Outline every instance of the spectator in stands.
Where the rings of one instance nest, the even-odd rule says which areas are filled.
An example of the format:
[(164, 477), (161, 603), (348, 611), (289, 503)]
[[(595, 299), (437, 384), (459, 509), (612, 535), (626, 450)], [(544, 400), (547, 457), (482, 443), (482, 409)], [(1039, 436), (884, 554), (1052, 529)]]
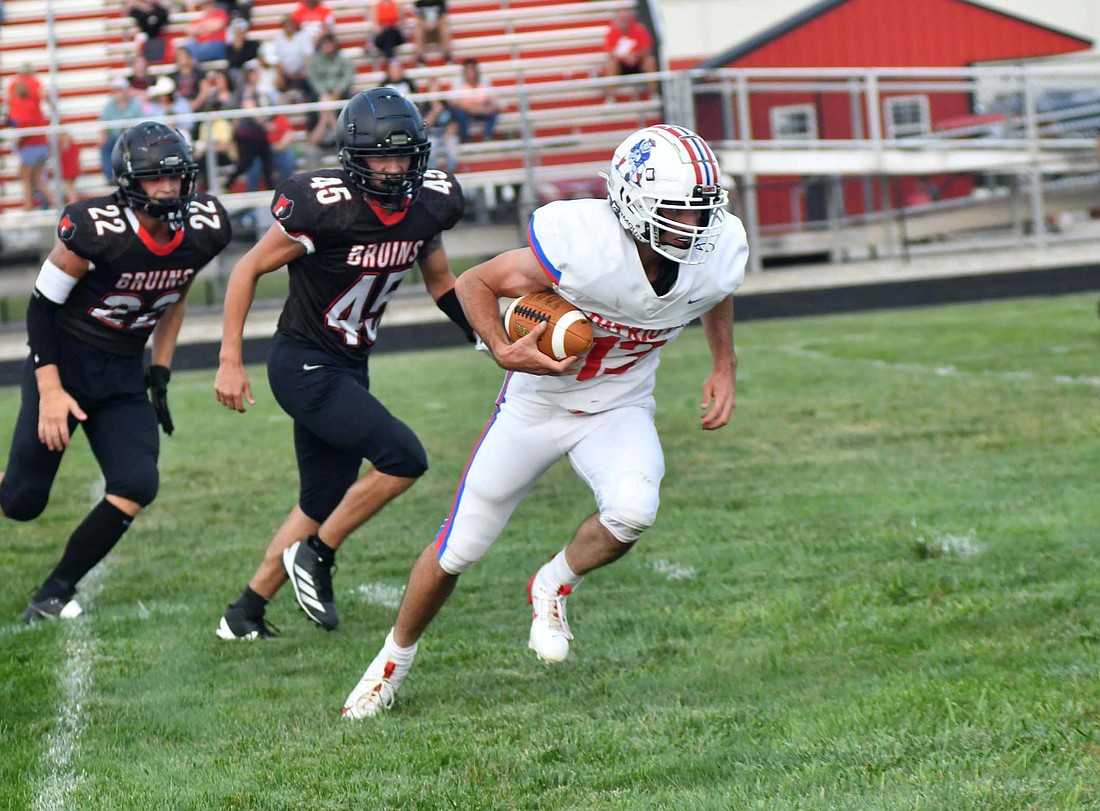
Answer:
[(246, 63), (256, 59), (259, 54), (260, 45), (258, 41), (248, 38), (249, 23), (243, 19), (237, 18), (230, 23), (229, 30), (229, 38), (226, 48), (225, 56), (231, 79), (234, 87), (238, 87), (243, 80), (243, 68)]
[(493, 137), (499, 110), (496, 100), (490, 90), (491, 83), (481, 75), (480, 67), (476, 59), (471, 57), (462, 62), (463, 73), (455, 83), (451, 106), (458, 128), (461, 142), (470, 142), (470, 120), (480, 121), (483, 126), (483, 140), (489, 140)]
[[(135, 119), (142, 117), (142, 102), (132, 95), (129, 83), (125, 78), (119, 77), (111, 81), (111, 95), (101, 111), (100, 120), (105, 122), (114, 120)], [(125, 127), (105, 127), (101, 140), (100, 157), (102, 170), (108, 183), (114, 183), (111, 155), (115, 144)]]
[(220, 4), (226, 9), (232, 19), (242, 19), (247, 22), (251, 22), (252, 4), (251, 0), (220, 0)]
[(165, 122), (181, 131), (190, 145), (191, 139), (190, 135), (194, 122), (191, 105), (188, 100), (177, 92), (177, 87), (173, 79), (167, 76), (161, 76), (148, 91), (148, 100), (145, 105), (143, 114), (147, 119), (162, 120), (167, 116), (176, 116), (175, 120)]
[(182, 46), (189, 50), (198, 62), (224, 59), (226, 48), (226, 33), (229, 23), (229, 16), (227, 11), (212, 0), (202, 0), (199, 13), (188, 29), (188, 38)]
[[(637, 20), (634, 11), (627, 9), (620, 9), (615, 14), (605, 36), (605, 50), (607, 55), (606, 70), (609, 77), (622, 75), (657, 72), (657, 65), (653, 50), (654, 39), (643, 24)], [(613, 100), (614, 88), (610, 85), (607, 89), (607, 101)], [(657, 91), (656, 83), (650, 85), (652, 93)]]
[[(385, 64), (385, 75), (379, 85), (391, 87), (397, 90), (406, 97), (411, 96), (420, 92), (416, 84), (406, 75), (403, 63), (397, 59), (392, 59)], [(425, 110), (421, 109), (422, 115)]]
[[(34, 211), (38, 206), (39, 198), (44, 203), (44, 207), (50, 208), (54, 207), (54, 198), (45, 181), (45, 172), (49, 156), (48, 137), (44, 134), (21, 136), (17, 141), (17, 146), (20, 163), (20, 177), (23, 189), (23, 204), (26, 211)], [(41, 127), (49, 125), (50, 121), (42, 111), (40, 106), (33, 110), (27, 109), (21, 113), (22, 119), (12, 121), (18, 127)], [(26, 92), (25, 86), (17, 85), (15, 99), (22, 101), (25, 97), (18, 94)]]
[[(248, 172), (256, 161), (260, 161), (264, 180), (267, 189), (275, 189), (273, 155), (265, 119), (258, 117), (250, 116), (234, 120), (233, 136), (238, 157), (236, 166), (226, 181), (225, 189), (228, 193), (237, 179)], [(245, 88), (240, 100), (240, 109), (253, 109), (262, 106), (253, 89)]]
[(58, 136), (58, 146), (61, 169), (60, 174), (64, 189), (64, 204), (68, 205), (77, 202), (79, 198), (75, 189), (75, 182), (80, 174), (80, 146), (71, 136), (68, 132), (61, 132)]
[(32, 62), (24, 62), (19, 65), (17, 75), (9, 80), (5, 94), (7, 106), (6, 122), (13, 126), (32, 126), (28, 124), (20, 124), (22, 120), (34, 118), (41, 114), (41, 107), (43, 100), (43, 89), (40, 81), (35, 75), (35, 70)]
[(335, 27), (334, 15), (331, 9), (319, 0), (300, 0), (297, 6), (292, 10), (291, 14), (301, 30), (308, 36), (315, 47), (319, 47), (321, 36), (327, 33), (334, 33)]
[[(440, 97), (431, 100), (421, 105), (422, 116), (429, 128), (429, 137), (432, 147), (429, 163), (429, 168), (444, 170), (453, 174), (457, 168), (460, 137), (457, 121), (450, 105), (445, 98)], [(442, 84), (438, 77), (430, 79), (425, 89), (427, 93), (438, 93), (442, 91)]]
[(157, 0), (124, 0), (123, 9), (123, 14), (133, 19), (140, 33), (149, 39), (159, 37), (163, 28), (168, 24), (169, 18), (168, 9)]
[[(296, 134), (288, 116), (282, 112), (271, 117), (267, 125), (267, 135), (270, 146), (274, 168), (280, 182), (284, 181), (296, 172), (298, 157), (293, 145), (296, 138)], [(249, 192), (258, 190), (262, 166), (254, 161), (247, 175)], [(284, 103), (291, 104), (301, 102), (300, 91), (293, 91), (280, 99), (272, 99), (271, 104)]]
[[(213, 150), (215, 163), (218, 167), (236, 165), (238, 160), (237, 150), (233, 134), (233, 127), (229, 120), (224, 118), (214, 118), (203, 121), (199, 126), (198, 137), (195, 142), (195, 156), (200, 164), (200, 177), (204, 186), (210, 188), (207, 153)], [(234, 99), (226, 70), (215, 70), (207, 73), (203, 80), (199, 95), (196, 100), (195, 112), (206, 112), (233, 109)]]
[(175, 83), (177, 93), (193, 104), (199, 93), (203, 75), (198, 69), (194, 58), (190, 51), (184, 48), (176, 50), (175, 59), (176, 70), (170, 75)]
[(308, 34), (304, 33), (293, 16), (289, 15), (283, 18), (281, 27), (270, 40), (272, 60), (279, 74), (279, 89), (285, 92), (294, 89), (302, 90), (308, 96), (311, 92), (308, 80), (309, 63), (314, 51), (313, 43)]
[(173, 52), (171, 39), (163, 30), (169, 22), (169, 13), (167, 8), (157, 0), (124, 0), (123, 13), (133, 19), (139, 31), (134, 40), (139, 52), (151, 63), (158, 64), (171, 61)]
[(146, 92), (156, 81), (149, 71), (148, 61), (141, 54), (134, 54), (130, 60), (130, 73), (128, 77), (129, 87), (144, 102)]
[(376, 53), (380, 53), (387, 62), (393, 61), (397, 48), (405, 43), (406, 39), (402, 29), (402, 16), (401, 9), (396, 0), (375, 0), (373, 11), (373, 18), (368, 27), (368, 44), (366, 50), (369, 57), (373, 58)]
[[(311, 60), (309, 70), (309, 81), (317, 101), (328, 101), (345, 100), (352, 95), (355, 71), (353, 63), (340, 51), (335, 35), (326, 32), (319, 41), (318, 50)], [(330, 109), (318, 111), (316, 124), (311, 127), (309, 142), (316, 145), (322, 143), (335, 127), (337, 110)]]
[(425, 64), (427, 57), (426, 47), (429, 41), (437, 42), (442, 52), (442, 58), (446, 63), (451, 63), (451, 34), (447, 13), (446, 0), (416, 0), (415, 9), (414, 46), (419, 64)]

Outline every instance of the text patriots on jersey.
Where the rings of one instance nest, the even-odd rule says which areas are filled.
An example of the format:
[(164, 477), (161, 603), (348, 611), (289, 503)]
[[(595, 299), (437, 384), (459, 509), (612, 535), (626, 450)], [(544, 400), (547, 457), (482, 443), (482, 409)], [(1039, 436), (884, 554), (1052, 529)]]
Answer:
[(131, 272), (124, 272), (120, 274), (115, 286), (119, 290), (144, 291), (155, 291), (182, 287), (186, 285), (197, 272), (193, 267), (184, 269), (173, 269)]
[(415, 261), (425, 240), (399, 240), (387, 242), (351, 245), (345, 264), (358, 267), (373, 268), (407, 267)]
[(652, 342), (667, 337), (674, 329), (644, 329), (621, 324), (596, 313), (587, 313), (588, 319), (595, 325), (607, 331), (618, 335), (628, 340), (643, 342)]

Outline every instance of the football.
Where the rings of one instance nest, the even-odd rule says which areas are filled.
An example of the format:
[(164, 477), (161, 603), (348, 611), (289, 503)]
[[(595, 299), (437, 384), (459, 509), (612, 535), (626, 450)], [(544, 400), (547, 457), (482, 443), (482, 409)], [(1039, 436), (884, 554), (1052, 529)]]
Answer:
[(505, 312), (504, 323), (509, 339), (514, 342), (526, 335), (540, 322), (547, 322), (548, 327), (538, 340), (537, 346), (542, 353), (556, 360), (585, 353), (594, 343), (592, 328), (584, 313), (556, 294), (549, 292), (541, 292), (526, 295), (513, 301)]

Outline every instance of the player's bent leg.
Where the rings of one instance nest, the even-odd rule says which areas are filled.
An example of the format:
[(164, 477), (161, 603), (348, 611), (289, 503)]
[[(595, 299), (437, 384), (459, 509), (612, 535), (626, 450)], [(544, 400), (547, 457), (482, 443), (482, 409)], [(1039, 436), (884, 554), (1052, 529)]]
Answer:
[(382, 648), (370, 664), (345, 701), (341, 713), (345, 719), (358, 720), (373, 717), (392, 707), (398, 690), (410, 670), (417, 648), (416, 644), (403, 648), (395, 644), (392, 630)]
[(216, 635), (221, 639), (229, 641), (250, 641), (275, 637), (279, 635), (278, 629), (268, 623), (264, 617), (267, 604), (287, 579), (282, 557), (284, 551), (298, 540), (316, 533), (320, 522), (309, 517), (297, 504), (274, 535), (268, 546), (264, 557), (248, 585), (237, 599), (227, 607), (216, 630)]
[(82, 609), (75, 599), (78, 584), (90, 570), (106, 557), (122, 537), (141, 508), (137, 502), (114, 494), (108, 494), (92, 510), (70, 536), (61, 559), (29, 602), (23, 616), (26, 623), (44, 619), (66, 619), (82, 615)]
[(437, 560), (434, 542), (425, 548), (414, 565), (400, 606), (395, 624), (383, 646), (345, 702), (342, 713), (345, 718), (358, 719), (374, 716), (393, 706), (397, 692), (409, 671), (421, 635), (453, 592), (459, 576), (443, 570)]

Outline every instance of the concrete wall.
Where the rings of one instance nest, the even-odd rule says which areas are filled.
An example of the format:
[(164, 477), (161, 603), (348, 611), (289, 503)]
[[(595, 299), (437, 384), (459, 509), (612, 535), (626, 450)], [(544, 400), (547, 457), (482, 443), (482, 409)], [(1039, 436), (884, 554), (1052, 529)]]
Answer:
[[(670, 60), (708, 57), (721, 52), (814, 4), (812, 0), (655, 0), (664, 31), (667, 53)], [(1100, 43), (1100, 3), (1095, 0), (982, 0), (983, 5)], [(1100, 52), (1094, 47), (1093, 54), (1100, 57)]]

